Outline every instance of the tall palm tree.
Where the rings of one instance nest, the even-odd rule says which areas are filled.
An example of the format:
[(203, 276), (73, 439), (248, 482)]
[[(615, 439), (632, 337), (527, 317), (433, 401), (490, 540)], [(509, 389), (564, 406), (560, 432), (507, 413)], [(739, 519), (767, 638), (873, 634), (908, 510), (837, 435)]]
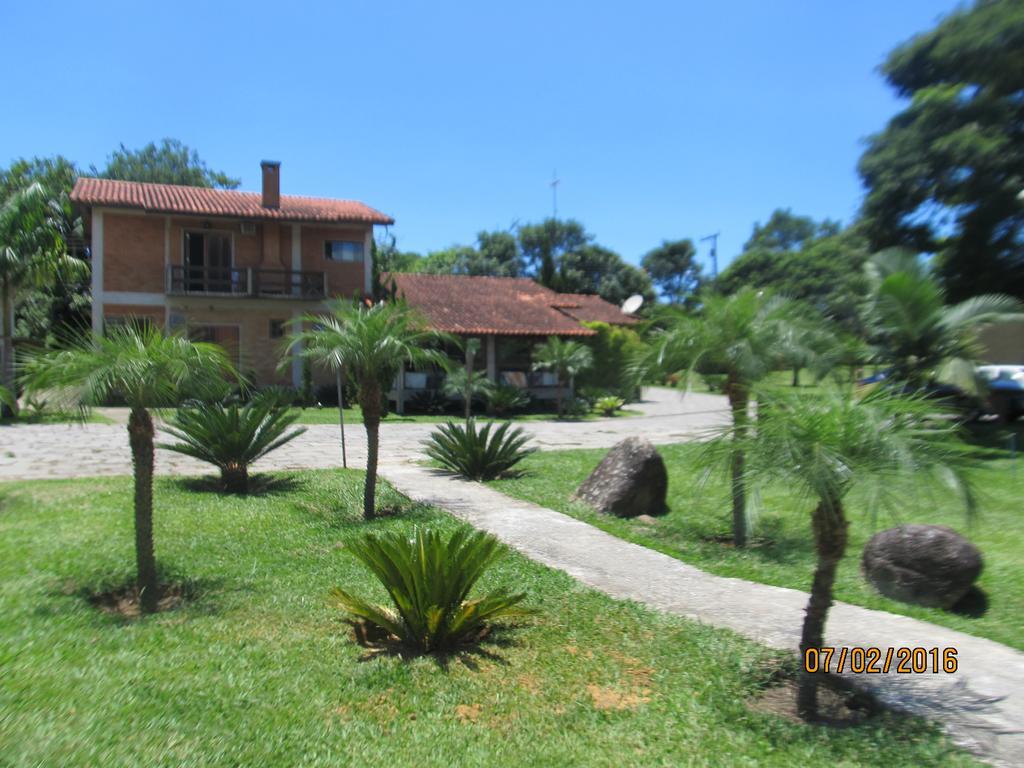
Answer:
[(13, 331), (15, 307), (20, 293), (30, 285), (42, 285), (64, 276), (80, 275), (88, 270), (87, 264), (67, 254), (66, 238), (73, 234), (77, 225), (67, 212), (66, 197), (54, 198), (37, 182), (23, 189), (15, 192), (0, 204), (0, 342), (2, 346), (2, 368), (0, 372), (0, 383), (13, 391), (14, 380), (14, 346)]
[(974, 362), (979, 355), (977, 332), (984, 324), (1023, 317), (1024, 306), (1014, 298), (998, 294), (979, 295), (953, 305), (946, 305), (944, 291), (931, 272), (915, 254), (901, 249), (890, 249), (876, 254), (866, 265), (870, 288), (864, 318), (878, 361), (892, 365), (894, 378), (919, 390), (931, 382), (949, 383), (968, 391), (975, 391)]
[(227, 376), (237, 376), (224, 350), (215, 344), (192, 342), (180, 336), (167, 336), (152, 325), (130, 324), (110, 329), (104, 337), (88, 337), (74, 341), (67, 348), (40, 352), (27, 357), (22, 368), (22, 381), (29, 392), (58, 393), (59, 398), (84, 410), (113, 396), (121, 397), (130, 409), (128, 429), (134, 472), (134, 507), (137, 574), (141, 609), (145, 612), (155, 611), (160, 596), (153, 541), (153, 509), (152, 486), (154, 459), (154, 426), (150, 408), (174, 404), (187, 395), (202, 395), (225, 389)]
[(288, 349), (299, 349), (303, 355), (312, 361), (335, 370), (343, 369), (355, 385), (368, 441), (367, 465), (364, 492), (364, 517), (371, 520), (374, 516), (379, 444), (379, 426), (383, 411), (384, 399), (391, 384), (406, 364), (419, 365), (445, 365), (447, 360), (443, 353), (432, 346), (449, 337), (428, 329), (424, 321), (403, 303), (381, 303), (371, 307), (345, 302), (335, 302), (330, 314), (304, 316), (301, 320), (304, 327), (293, 333)]
[(666, 315), (661, 320), (662, 326), (653, 330), (646, 358), (649, 366), (666, 374), (684, 370), (725, 375), (725, 393), (728, 399), (736, 444), (731, 456), (733, 539), (736, 547), (746, 546), (749, 526), (744, 478), (744, 443), (748, 431), (751, 388), (781, 363), (781, 342), (794, 323), (794, 303), (786, 299), (770, 296), (750, 288), (745, 288), (732, 295), (705, 295), (700, 313), (693, 315), (677, 312)]
[[(864, 487), (873, 515), (887, 505), (905, 504), (906, 496), (893, 491), (899, 480), (908, 478), (946, 484), (958, 494), (969, 514), (975, 509), (975, 497), (964, 471), (969, 467), (968, 455), (957, 438), (955, 423), (936, 413), (935, 405), (918, 396), (904, 396), (880, 389), (858, 399), (846, 387), (830, 386), (820, 398), (780, 393), (766, 396), (772, 404), (759, 415), (756, 436), (745, 436), (748, 459), (746, 473), (750, 482), (775, 481), (800, 494), (811, 507), (811, 526), (816, 553), (816, 565), (800, 640), (801, 653), (824, 646), (824, 628), (832, 601), (836, 571), (846, 551), (848, 524), (845, 501), (856, 486)], [(797, 709), (807, 720), (816, 718), (819, 675), (802, 672), (799, 681)], [(733, 429), (707, 444), (705, 461), (728, 460), (733, 448)]]
[(556, 402), (557, 414), (560, 419), (563, 414), (563, 391), (565, 386), (571, 386), (573, 379), (582, 372), (593, 365), (593, 354), (590, 348), (579, 342), (563, 339), (557, 336), (550, 336), (545, 342), (536, 346), (533, 353), (533, 370), (547, 370), (555, 373), (557, 381)]

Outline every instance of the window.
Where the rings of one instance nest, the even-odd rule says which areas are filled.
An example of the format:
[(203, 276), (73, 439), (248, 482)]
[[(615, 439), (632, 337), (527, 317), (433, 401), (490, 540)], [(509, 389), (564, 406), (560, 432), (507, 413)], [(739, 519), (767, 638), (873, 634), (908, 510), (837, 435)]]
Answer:
[(271, 319), (269, 322), (269, 338), (276, 339), (283, 338), (285, 335), (285, 320)]
[(364, 243), (356, 241), (329, 240), (325, 241), (324, 252), (324, 256), (326, 260), (334, 261), (353, 262), (362, 262), (364, 259)]

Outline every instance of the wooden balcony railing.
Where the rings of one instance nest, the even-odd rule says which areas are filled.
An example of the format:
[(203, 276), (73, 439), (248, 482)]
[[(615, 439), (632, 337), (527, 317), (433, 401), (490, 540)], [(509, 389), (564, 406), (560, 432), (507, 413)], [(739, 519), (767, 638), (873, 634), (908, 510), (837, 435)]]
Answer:
[(166, 282), (166, 293), (170, 295), (186, 295), (285, 298), (315, 300), (323, 299), (327, 297), (326, 273), (322, 272), (253, 268), (201, 267), (172, 265), (167, 267)]

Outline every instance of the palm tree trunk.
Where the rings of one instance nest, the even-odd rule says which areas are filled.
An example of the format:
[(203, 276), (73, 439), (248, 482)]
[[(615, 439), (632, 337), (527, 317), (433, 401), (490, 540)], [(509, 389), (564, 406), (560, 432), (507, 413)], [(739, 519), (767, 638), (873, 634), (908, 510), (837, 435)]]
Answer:
[(376, 386), (364, 386), (359, 387), (360, 395), (360, 404), (362, 408), (364, 425), (367, 435), (367, 461), (364, 491), (364, 518), (369, 521), (375, 517), (375, 492), (376, 486), (379, 443), (380, 406), (380, 393)]
[(801, 367), (797, 366), (793, 368), (792, 382), (791, 387), (800, 387), (800, 368)]
[(556, 378), (556, 400), (557, 418), (561, 419), (563, 415), (563, 393), (562, 376), (559, 374)]
[(130, 412), (128, 428), (133, 461), (134, 477), (134, 502), (137, 579), (140, 596), (140, 608), (143, 613), (154, 612), (157, 608), (159, 592), (153, 541), (153, 515), (152, 486), (154, 462), (154, 428), (151, 416), (145, 408), (135, 406)]
[(473, 352), (467, 349), (465, 361), (466, 382), (464, 394), (465, 406), (464, 406), (467, 425), (471, 417), (472, 403), (472, 378), (474, 357)]
[[(841, 500), (820, 500), (812, 515), (812, 523), (817, 559), (810, 596), (803, 625), (800, 645), (801, 659), (805, 661), (807, 649), (820, 649), (824, 644), (824, 629), (828, 612), (833, 602), (833, 588), (837, 569), (846, 549), (848, 527)], [(812, 720), (818, 716), (817, 690), (820, 677), (824, 672), (811, 673), (802, 668), (800, 673), (797, 700), (797, 711), (803, 719)]]
[[(347, 468), (346, 442), (344, 425), (343, 380), (343, 370), (340, 366), (337, 371), (336, 380), (337, 394), (339, 414), (339, 424), (341, 444), (341, 452), (343, 468)], [(399, 374), (404, 376), (404, 373)]]
[(732, 415), (734, 447), (732, 451), (730, 463), (733, 528), (734, 545), (738, 548), (746, 547), (747, 541), (746, 498), (744, 473), (745, 469), (745, 453), (741, 446), (746, 437), (748, 426), (748, 412), (749, 394), (745, 385), (738, 381), (730, 374), (727, 379), (726, 389)]

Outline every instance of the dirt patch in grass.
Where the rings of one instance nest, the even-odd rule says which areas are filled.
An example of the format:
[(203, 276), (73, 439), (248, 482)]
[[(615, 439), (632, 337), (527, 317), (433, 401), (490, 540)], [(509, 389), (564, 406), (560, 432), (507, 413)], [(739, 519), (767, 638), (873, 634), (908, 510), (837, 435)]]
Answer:
[[(137, 586), (133, 584), (122, 586), (102, 592), (90, 594), (85, 597), (89, 603), (104, 613), (131, 619), (139, 618), (142, 614), (140, 604), (140, 592)], [(157, 603), (157, 612), (160, 613), (174, 610), (186, 602), (195, 598), (195, 592), (191, 585), (181, 584), (162, 584), (160, 597)]]
[[(855, 691), (840, 682), (825, 678), (819, 686), (818, 695), (819, 717), (814, 724), (835, 728), (848, 728), (860, 725), (882, 712), (883, 708), (876, 700), (866, 694)], [(747, 702), (749, 708), (754, 712), (771, 714), (799, 724), (807, 723), (798, 714), (796, 705), (797, 693), (797, 684), (795, 680), (787, 680), (779, 684), (761, 690)]]

